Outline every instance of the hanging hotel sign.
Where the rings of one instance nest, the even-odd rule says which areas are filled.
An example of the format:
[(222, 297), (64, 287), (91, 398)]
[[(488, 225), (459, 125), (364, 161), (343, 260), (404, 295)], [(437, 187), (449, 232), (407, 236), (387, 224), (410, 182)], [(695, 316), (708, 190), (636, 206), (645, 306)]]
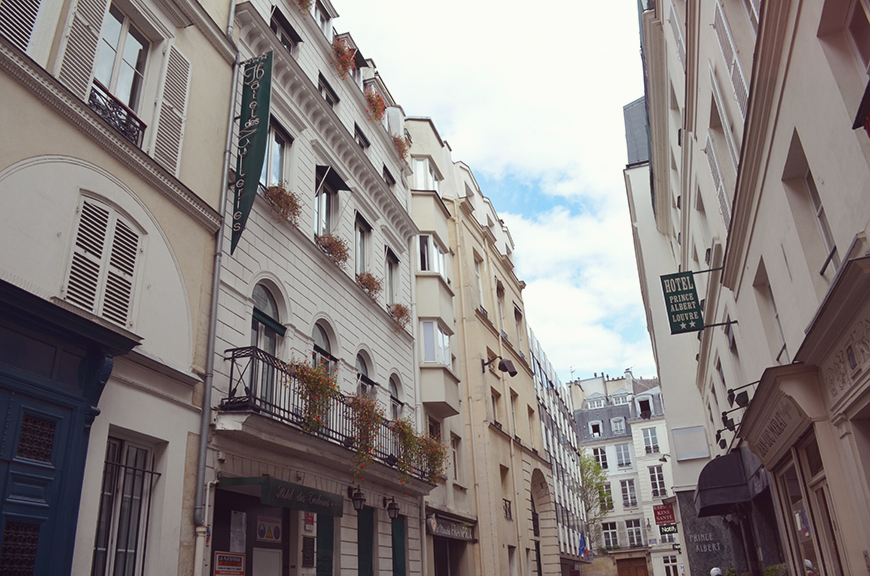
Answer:
[(256, 195), (265, 155), (268, 140), (272, 61), (272, 51), (245, 62), (244, 67), (236, 176), (232, 220), (231, 255), (233, 252), (243, 231)]
[(704, 329), (704, 323), (702, 318), (692, 272), (682, 272), (661, 277), (662, 286), (670, 324), (671, 334), (676, 334), (697, 331)]

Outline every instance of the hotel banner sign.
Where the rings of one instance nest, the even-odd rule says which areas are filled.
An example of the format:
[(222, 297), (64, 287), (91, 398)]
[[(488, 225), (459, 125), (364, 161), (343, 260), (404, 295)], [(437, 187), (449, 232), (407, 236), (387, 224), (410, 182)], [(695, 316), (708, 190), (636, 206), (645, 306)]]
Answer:
[(272, 51), (245, 62), (244, 67), (236, 175), (232, 220), (231, 255), (234, 250), (244, 229), (256, 195), (266, 151), (268, 138), (272, 64)]
[(704, 329), (704, 323), (702, 318), (692, 272), (682, 272), (661, 277), (662, 286), (671, 330), (671, 334), (676, 334), (697, 331)]

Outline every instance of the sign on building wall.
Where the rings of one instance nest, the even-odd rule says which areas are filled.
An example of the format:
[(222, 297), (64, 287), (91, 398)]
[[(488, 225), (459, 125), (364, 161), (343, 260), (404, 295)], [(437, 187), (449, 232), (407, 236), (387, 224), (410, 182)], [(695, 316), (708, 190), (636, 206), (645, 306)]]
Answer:
[(704, 329), (704, 323), (702, 318), (692, 272), (683, 272), (662, 276), (661, 279), (671, 330), (671, 334), (676, 334), (697, 331)]
[(245, 62), (244, 69), (238, 147), (238, 152), (232, 221), (231, 254), (233, 253), (243, 231), (256, 195), (265, 155), (268, 140), (272, 61), (272, 51)]
[(655, 521), (657, 525), (675, 524), (674, 508), (670, 505), (654, 505), (654, 511)]

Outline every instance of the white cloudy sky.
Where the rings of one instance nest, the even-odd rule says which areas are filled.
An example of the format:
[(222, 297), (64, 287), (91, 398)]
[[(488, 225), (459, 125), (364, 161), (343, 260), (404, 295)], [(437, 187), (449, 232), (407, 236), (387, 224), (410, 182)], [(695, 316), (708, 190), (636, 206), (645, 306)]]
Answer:
[(527, 319), (563, 380), (591, 377), (594, 372), (617, 375), (630, 366), (636, 376), (655, 376), (637, 279), (623, 177), (626, 155), (622, 106), (643, 95), (637, 8), (635, 0), (552, 0), (546, 3), (486, 0), (332, 0), (340, 15), (334, 26), (340, 32), (350, 32), (365, 57), (373, 59), (393, 96), (409, 116), (431, 116), (443, 138), (451, 144), (454, 159), (466, 162), (512, 232), (519, 277), (527, 282), (524, 298)]

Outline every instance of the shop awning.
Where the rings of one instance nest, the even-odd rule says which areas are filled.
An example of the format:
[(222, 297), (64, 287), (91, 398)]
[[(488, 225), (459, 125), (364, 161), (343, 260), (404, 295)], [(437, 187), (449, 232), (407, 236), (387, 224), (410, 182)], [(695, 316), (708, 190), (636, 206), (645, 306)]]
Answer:
[(694, 497), (694, 502), (698, 518), (729, 514), (735, 512), (738, 504), (751, 501), (749, 489), (746, 482), (741, 453), (736, 451), (711, 460), (700, 473)]
[(344, 498), (339, 495), (279, 480), (266, 476), (258, 477), (225, 477), (220, 479), (218, 488), (260, 498), (261, 503), (271, 506), (277, 506), (339, 517), (343, 515)]

